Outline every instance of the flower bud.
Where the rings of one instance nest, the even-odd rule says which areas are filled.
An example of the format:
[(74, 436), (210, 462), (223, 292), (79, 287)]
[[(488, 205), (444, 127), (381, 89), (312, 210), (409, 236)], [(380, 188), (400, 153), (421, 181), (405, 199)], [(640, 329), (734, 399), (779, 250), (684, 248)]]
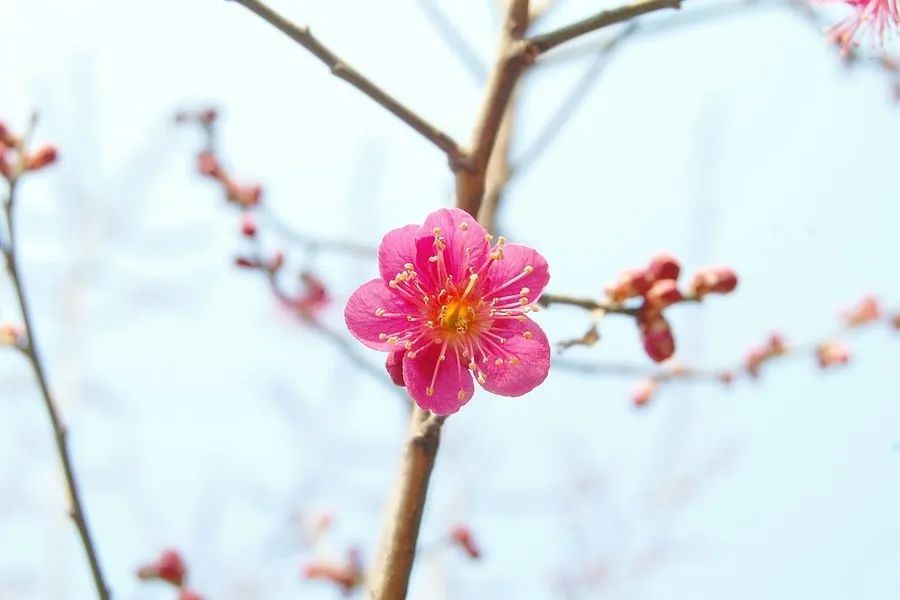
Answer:
[(2, 324), (0, 327), (0, 347), (10, 347), (23, 348), (26, 339), (25, 336), (24, 331), (20, 326), (12, 324)]
[(259, 263), (255, 260), (245, 256), (237, 256), (234, 260), (235, 265), (240, 268), (250, 269), (259, 268)]
[(680, 264), (671, 254), (663, 253), (654, 257), (651, 261), (648, 270), (650, 277), (652, 281), (671, 280), (677, 280), (680, 274), (681, 269)]
[(731, 269), (727, 267), (715, 267), (702, 270), (695, 274), (690, 287), (690, 293), (700, 299), (708, 293), (716, 293), (723, 294), (732, 292), (737, 287), (738, 281), (736, 273)]
[(651, 283), (648, 271), (636, 269), (626, 271), (620, 274), (615, 283), (606, 287), (606, 292), (610, 299), (616, 302), (621, 302), (630, 298), (643, 295), (648, 291)]
[(250, 213), (246, 213), (242, 216), (241, 223), (241, 233), (244, 237), (253, 238), (257, 235), (257, 227), (254, 216)]
[(138, 577), (143, 580), (163, 580), (177, 587), (183, 586), (186, 578), (187, 570), (186, 566), (182, 558), (178, 552), (174, 550), (165, 550), (156, 562), (141, 567), (138, 572)]
[(184, 588), (180, 590), (178, 600), (204, 600), (203, 596), (196, 591)]
[(466, 555), (472, 560), (476, 560), (481, 557), (481, 553), (480, 549), (475, 542), (470, 529), (462, 525), (458, 525), (451, 530), (450, 537), (451, 541), (463, 550)]
[(744, 367), (750, 376), (754, 378), (758, 377), (762, 363), (770, 356), (766, 349), (757, 347), (750, 350), (746, 356), (744, 362)]
[(199, 173), (208, 177), (215, 178), (222, 178), (224, 175), (218, 160), (211, 152), (204, 151), (197, 154), (197, 168)]
[(638, 383), (632, 392), (632, 402), (635, 407), (642, 407), (648, 404), (658, 388), (658, 382), (652, 378), (647, 378), (638, 382)]
[(683, 296), (679, 289), (674, 279), (664, 279), (658, 281), (652, 285), (646, 295), (646, 301), (659, 309), (663, 309), (671, 305), (679, 302), (683, 300)]
[(657, 362), (661, 362), (670, 358), (675, 353), (675, 341), (670, 326), (663, 316), (659, 316), (654, 319), (644, 322), (639, 323), (643, 345), (645, 351), (651, 359)]
[(229, 200), (245, 208), (249, 208), (259, 205), (261, 200), (262, 188), (257, 185), (240, 185), (228, 180), (226, 183), (226, 193)]
[(816, 355), (819, 365), (823, 369), (848, 363), (850, 359), (850, 353), (848, 348), (843, 344), (839, 342), (825, 342), (816, 347)]
[(891, 324), (894, 329), (900, 331), (900, 312), (896, 313), (891, 316)]
[(881, 306), (876, 297), (870, 295), (862, 298), (856, 305), (849, 309), (842, 312), (842, 319), (846, 327), (855, 327), (875, 321), (881, 318), (882, 312)]
[(5, 145), (3, 146), (13, 147), (17, 145), (19, 141), (17, 137), (13, 134), (3, 122), (0, 122), (0, 144)]
[(25, 171), (36, 171), (44, 168), (56, 162), (58, 158), (58, 152), (56, 147), (51, 145), (47, 145), (40, 148), (35, 152), (28, 155), (25, 160)]

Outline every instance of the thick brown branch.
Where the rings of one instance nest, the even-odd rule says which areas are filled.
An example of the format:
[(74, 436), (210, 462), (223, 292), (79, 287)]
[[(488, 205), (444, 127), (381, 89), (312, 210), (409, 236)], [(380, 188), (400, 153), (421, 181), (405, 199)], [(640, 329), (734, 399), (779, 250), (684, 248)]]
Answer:
[(488, 80), (483, 105), (475, 126), (465, 169), (458, 170), (456, 179), (457, 207), (477, 216), (485, 190), (485, 180), (488, 163), (495, 144), (502, 121), (517, 83), (532, 59), (523, 38), (529, 21), (529, 0), (510, 0), (495, 63)]
[(264, 20), (281, 31), (311, 53), (329, 68), (332, 74), (355, 87), (400, 119), (447, 154), (454, 169), (459, 164), (462, 154), (458, 144), (448, 135), (431, 124), (376, 85), (336, 55), (312, 35), (308, 27), (297, 26), (258, 0), (234, 0)]
[(88, 560), (97, 595), (102, 600), (110, 599), (110, 592), (105, 580), (85, 514), (67, 443), (67, 431), (51, 393), (37, 347), (34, 329), (18, 265), (16, 239), (16, 228), (14, 216), (16, 181), (14, 176), (9, 185), (9, 194), (5, 203), (5, 212), (8, 235), (3, 251), (8, 271), (17, 299), (23, 322), (25, 343), (21, 350), (31, 366), (46, 410), (50, 419), (57, 451), (63, 468), (66, 486), (71, 504), (70, 515), (76, 526)]
[(413, 564), (421, 521), (431, 474), (438, 450), (441, 427), (445, 418), (433, 415), (417, 407), (412, 412), (408, 438), (404, 447), (398, 483), (393, 500), (390, 505), (390, 511), (379, 554), (381, 562), (376, 565), (371, 583), (372, 598), (376, 600), (400, 600), (406, 597), (410, 575)]
[(530, 50), (536, 54), (541, 54), (576, 38), (608, 26), (626, 21), (635, 17), (658, 10), (670, 8), (680, 8), (681, 0), (640, 0), (629, 5), (604, 11), (575, 23), (547, 33), (534, 36), (527, 40)]

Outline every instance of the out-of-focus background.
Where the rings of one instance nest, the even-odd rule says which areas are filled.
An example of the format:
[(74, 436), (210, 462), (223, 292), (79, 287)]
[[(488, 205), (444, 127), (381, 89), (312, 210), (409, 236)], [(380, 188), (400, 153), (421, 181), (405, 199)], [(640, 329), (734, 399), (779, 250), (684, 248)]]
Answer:
[[(375, 245), (384, 232), (450, 203), (452, 186), (443, 155), (238, 4), (217, 0), (0, 0), (0, 119), (20, 127), (34, 108), (42, 114), (36, 138), (59, 144), (61, 163), (22, 185), (19, 216), (25, 279), (50, 377), (71, 430), (71, 446), (99, 551), (117, 598), (172, 598), (166, 587), (138, 582), (133, 571), (165, 547), (179, 547), (190, 564), (192, 585), (210, 598), (333, 598), (340, 593), (326, 583), (302, 581), (299, 570), (313, 555), (302, 533), (310, 515), (328, 510), (337, 520), (324, 554), (339, 558), (353, 544), (372, 559), (406, 424), (406, 410), (394, 391), (362, 373), (328, 341), (278, 306), (260, 278), (234, 268), (232, 258), (242, 250), (235, 213), (193, 167), (200, 135), (171, 123), (176, 110), (213, 104), (222, 110), (220, 150), (237, 175), (264, 184), (267, 208), (299, 231)], [(672, 384), (643, 411), (628, 403), (634, 377), (584, 375), (554, 367), (546, 384), (522, 399), (481, 394), (447, 423), (422, 531), (423, 554), (414, 572), (412, 598), (887, 598), (900, 596), (900, 339), (882, 327), (855, 338), (851, 365), (823, 373), (810, 358), (773, 366), (756, 385)], [(683, 259), (687, 271), (716, 262), (733, 266), (742, 278), (737, 294), (672, 310), (681, 359), (699, 365), (728, 366), (776, 328), (790, 340), (811, 340), (837, 328), (837, 311), (869, 291), (900, 304), (897, 256), (899, 113), (884, 75), (866, 67), (848, 69), (820, 33), (783, 5), (763, 4), (725, 17), (633, 38), (620, 48), (553, 145), (509, 185), (499, 230), (538, 249), (550, 260), (553, 292), (595, 295), (620, 271), (667, 249)], [(26, 363), (13, 352), (0, 353), (0, 599), (93, 597), (81, 546), (70, 523), (49, 427)], [(467, 140), (481, 96), (480, 86), (441, 40), (419, 2), (271, 1), (272, 6), (303, 23), (360, 70), (460, 140)], [(525, 151), (586, 66), (606, 33), (579, 42), (583, 55), (538, 68), (527, 78), (518, 104), (513, 157)], [(324, 253), (303, 265), (324, 277), (335, 300), (322, 319), (341, 332), (343, 300), (355, 286), (377, 274), (375, 261)], [(489, 65), (498, 27), (495, 2), (465, 0), (437, 4)], [(570, 350), (572, 360), (647, 363), (632, 322), (609, 318), (598, 346)], [(586, 314), (561, 306), (537, 316), (552, 341), (578, 336), (587, 325)], [(438, 543), (457, 522), (467, 523), (485, 550), (476, 563)], [(562, 0), (538, 27), (551, 28), (598, 10), (597, 1)], [(10, 287), (0, 285), (0, 322), (17, 319)], [(358, 347), (356, 352), (379, 369), (384, 356)], [(714, 3), (691, 0), (680, 17)], [(304, 257), (284, 243), (290, 262)]]

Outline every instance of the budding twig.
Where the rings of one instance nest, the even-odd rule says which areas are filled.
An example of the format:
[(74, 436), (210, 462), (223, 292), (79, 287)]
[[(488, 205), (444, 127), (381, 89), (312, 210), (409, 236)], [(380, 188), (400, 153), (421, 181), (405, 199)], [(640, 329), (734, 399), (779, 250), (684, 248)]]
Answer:
[(104, 577), (95, 545), (87, 521), (68, 446), (67, 430), (51, 392), (38, 347), (30, 309), (25, 292), (18, 260), (15, 212), (18, 177), (23, 172), (28, 134), (15, 147), (19, 164), (8, 178), (8, 192), (4, 205), (7, 235), (2, 250), (11, 282), (13, 286), (22, 320), (24, 341), (17, 346), (32, 368), (43, 402), (51, 423), (56, 447), (62, 467), (71, 506), (70, 515), (77, 529), (88, 560), (97, 595), (102, 600), (110, 599), (110, 592)]

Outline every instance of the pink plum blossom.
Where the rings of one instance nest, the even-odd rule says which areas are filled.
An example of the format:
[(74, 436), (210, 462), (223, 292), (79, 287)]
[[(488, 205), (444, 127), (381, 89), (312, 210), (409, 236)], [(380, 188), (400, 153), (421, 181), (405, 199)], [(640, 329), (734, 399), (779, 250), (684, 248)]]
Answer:
[(900, 25), (900, 2), (896, 0), (843, 0), (854, 9), (854, 14), (829, 29), (828, 38), (841, 46), (842, 50), (845, 55), (854, 47), (858, 45), (858, 38), (868, 35), (874, 38), (875, 43), (881, 43), (890, 27)]
[(441, 209), (428, 216), (423, 226), (409, 225), (387, 232), (379, 248), (380, 277), (363, 284), (351, 296), (345, 308), (345, 319), (350, 332), (368, 348), (389, 352), (385, 367), (396, 384), (405, 386), (413, 400), (422, 408), (441, 415), (454, 413), (470, 400), (474, 392), (473, 379), (490, 392), (505, 396), (521, 396), (545, 380), (550, 364), (550, 346), (544, 331), (526, 315), (539, 309), (536, 303), (550, 278), (546, 259), (529, 247), (507, 243), (501, 236), (494, 244), (492, 236), (466, 212), (458, 209)]

